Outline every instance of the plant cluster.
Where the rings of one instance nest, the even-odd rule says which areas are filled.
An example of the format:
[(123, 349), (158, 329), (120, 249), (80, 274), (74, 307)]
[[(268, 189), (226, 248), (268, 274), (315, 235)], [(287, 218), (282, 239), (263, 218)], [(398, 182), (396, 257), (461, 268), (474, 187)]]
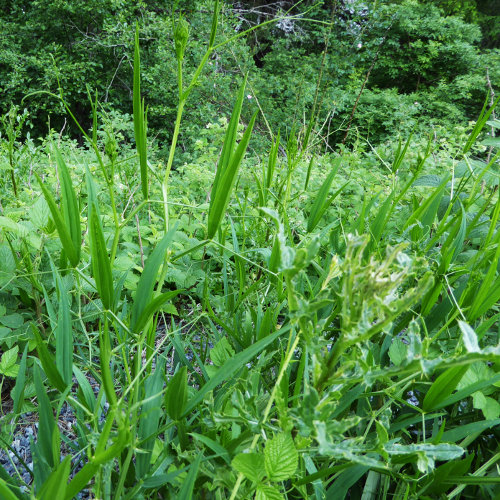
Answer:
[[(248, 96), (251, 76), (245, 76), (235, 98), (230, 118), (211, 116), (189, 151), (181, 151), (183, 129), (198, 125), (183, 121), (185, 109), (198, 101), (203, 72), (233, 42), (253, 33), (256, 26), (221, 38), (221, 3), (215, 0), (203, 50), (189, 50), (193, 28), (185, 16), (169, 18), (175, 65), (176, 103), (169, 148), (162, 154), (151, 140), (150, 113), (145, 88), (143, 33), (135, 26), (131, 118), (120, 115), (119, 127), (97, 93), (86, 92), (92, 114), (88, 130), (78, 119), (62, 86), (52, 96), (80, 132), (82, 146), (54, 131), (39, 145), (21, 138), (30, 114), (14, 107), (2, 120), (0, 235), (0, 447), (14, 473), (0, 464), (1, 499), (144, 498), (284, 499), (493, 498), (499, 495), (500, 363), (500, 198), (498, 189), (500, 146), (495, 134), (500, 125), (489, 95), (475, 124), (463, 128), (461, 136), (438, 138), (409, 133), (406, 138), (375, 145), (357, 136), (355, 147), (324, 153), (318, 142), (322, 105), (313, 93), (307, 121), (288, 120), (286, 134), (269, 125), (272, 139), (252, 148), (259, 111)], [(38, 428), (30, 441), (31, 467), (15, 448), (15, 437), (34, 415)], [(290, 11), (280, 16), (291, 24), (303, 18)], [(173, 169), (179, 155), (185, 162)]]

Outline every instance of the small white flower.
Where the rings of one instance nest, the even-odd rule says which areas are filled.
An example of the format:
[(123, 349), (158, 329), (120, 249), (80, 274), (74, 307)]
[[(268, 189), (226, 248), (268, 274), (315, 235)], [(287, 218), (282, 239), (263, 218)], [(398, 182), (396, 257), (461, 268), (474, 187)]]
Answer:
[(248, 99), (252, 99), (254, 97), (252, 95), (248, 94), (247, 97)]
[(362, 48), (362, 43), (358, 43), (357, 45), (358, 49)]

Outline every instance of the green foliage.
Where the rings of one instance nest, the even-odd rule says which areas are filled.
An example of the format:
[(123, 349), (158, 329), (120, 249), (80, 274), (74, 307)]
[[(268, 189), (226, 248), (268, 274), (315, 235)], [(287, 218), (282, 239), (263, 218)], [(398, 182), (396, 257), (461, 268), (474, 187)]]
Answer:
[[(0, 466), (1, 498), (75, 498), (80, 492), (98, 498), (225, 498), (229, 499), (374, 498), (495, 497), (499, 495), (497, 438), (500, 425), (500, 366), (499, 309), (500, 211), (496, 101), (476, 106), (476, 125), (451, 126), (477, 98), (458, 96), (454, 116), (433, 134), (425, 135), (426, 103), (442, 93), (436, 107), (453, 102), (445, 94), (458, 78), (442, 66), (453, 56), (465, 80), (472, 77), (464, 62), (476, 61), (477, 28), (414, 2), (386, 3), (364, 11), (360, 3), (340, 4), (335, 30), (325, 21), (329, 8), (306, 1), (284, 19), (266, 3), (266, 24), (253, 50), (276, 34), (276, 46), (256, 58), (261, 67), (245, 76), (234, 99), (228, 60), (233, 49), (244, 71), (250, 49), (240, 40), (250, 34), (233, 30), (239, 12), (225, 4), (193, 1), (167, 12), (161, 4), (112, 5), (120, 26), (110, 20), (110, 4), (37, 2), (26, 8), (26, 23), (39, 19), (41, 6), (49, 7), (43, 26), (51, 27), (60, 11), (92, 28), (95, 22), (100, 40), (125, 40), (130, 67), (135, 53), (135, 72), (128, 75), (134, 118), (106, 101), (106, 90), (90, 94), (91, 133), (86, 133), (73, 106), (79, 93), (61, 77), (59, 100), (84, 136), (83, 146), (53, 132), (40, 144), (21, 140), (21, 123), (39, 120), (44, 104), (18, 119), (15, 110), (6, 115), (1, 143), (3, 169), (9, 174), (0, 187), (0, 389), (0, 450), (4, 455), (30, 411), (38, 421), (38, 432), (31, 444), (33, 471), (20, 461), (13, 478)], [(158, 151), (150, 133), (159, 105), (172, 117), (167, 154)], [(333, 151), (329, 149), (345, 131), (327, 131), (332, 95), (341, 116), (354, 114), (347, 142)], [(360, 83), (385, 35), (378, 58), (389, 68), (385, 77), (377, 66), (360, 95)], [(410, 67), (397, 46), (407, 37), (418, 63)], [(349, 42), (367, 36), (353, 58), (347, 60)], [(70, 430), (60, 424), (63, 406), (76, 421)], [(255, 97), (262, 110), (260, 121), (246, 107)], [(11, 5), (7, 13), (19, 24), (21, 11)], [(319, 42), (332, 43), (321, 63)], [(143, 23), (134, 35), (134, 18), (141, 13)], [(168, 67), (161, 88), (153, 79)], [(155, 51), (166, 40), (161, 65)], [(229, 120), (226, 112), (231, 101), (236, 102)], [(143, 95), (150, 104), (147, 123)], [(255, 10), (239, 14), (252, 20)], [(224, 103), (214, 96), (224, 90)]]

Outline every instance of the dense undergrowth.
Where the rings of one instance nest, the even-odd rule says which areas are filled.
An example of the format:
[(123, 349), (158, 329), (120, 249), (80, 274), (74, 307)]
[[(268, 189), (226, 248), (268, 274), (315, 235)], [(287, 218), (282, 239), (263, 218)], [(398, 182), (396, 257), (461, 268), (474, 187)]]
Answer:
[[(92, 96), (93, 126), (83, 147), (53, 132), (42, 144), (18, 140), (26, 116), (13, 111), (4, 118), (0, 220), (0, 303), (1, 449), (12, 452), (12, 440), (28, 414), (37, 414), (38, 432), (31, 444), (33, 467), (11, 476), (0, 466), (1, 499), (72, 498), (84, 490), (94, 498), (242, 498), (271, 499), (494, 498), (499, 495), (500, 357), (499, 320), (500, 197), (498, 191), (498, 141), (483, 134), (500, 127), (488, 99), (476, 123), (464, 129), (461, 137), (410, 136), (373, 147), (360, 139), (354, 148), (314, 155), (318, 137), (312, 125), (282, 137), (275, 133), (264, 157), (251, 150), (254, 115), (243, 128), (239, 125), (242, 106), (253, 106), (243, 82), (229, 120), (212, 117), (192, 148), (191, 160), (172, 170), (182, 110), (198, 80), (182, 81), (182, 69), (188, 25), (180, 18), (174, 26), (179, 88), (177, 117), (169, 156), (161, 155), (148, 144), (146, 108), (140, 92), (141, 74), (138, 36), (135, 43), (133, 132), (138, 150), (124, 146), (97, 98)], [(217, 6), (207, 50), (199, 71), (216, 49)], [(71, 430), (60, 426), (62, 407), (69, 407), (77, 422)]]

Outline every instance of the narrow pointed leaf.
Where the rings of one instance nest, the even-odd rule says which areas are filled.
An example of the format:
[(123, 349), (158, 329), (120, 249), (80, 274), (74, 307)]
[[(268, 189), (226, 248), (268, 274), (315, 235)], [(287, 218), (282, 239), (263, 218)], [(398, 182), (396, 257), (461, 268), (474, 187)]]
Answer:
[(440, 403), (450, 396), (455, 389), (465, 373), (468, 369), (468, 365), (452, 367), (443, 372), (433, 383), (424, 398), (423, 405), (423, 409), (427, 412), (440, 407)]
[(217, 183), (212, 190), (212, 195), (210, 203), (208, 218), (208, 239), (213, 238), (217, 231), (223, 216), (227, 208), (242, 159), (246, 151), (257, 115), (256, 112), (250, 121), (241, 141), (231, 158), (226, 170), (222, 174)]
[(80, 259), (82, 238), (80, 220), (80, 216), (76, 194), (72, 184), (70, 173), (59, 150), (54, 143), (55, 154), (61, 186), (61, 212), (67, 228), (68, 228), (75, 252), (74, 260), (73, 262), (68, 254), (71, 265), (75, 267), (78, 265)]
[(46, 201), (48, 205), (56, 227), (63, 248), (70, 262), (74, 266), (78, 265), (79, 255), (74, 246), (71, 236), (70, 230), (66, 224), (61, 213), (58, 208), (52, 195), (44, 184), (39, 175), (35, 172), (35, 176), (39, 184)]
[(114, 290), (111, 266), (100, 220), (97, 211), (95, 207), (91, 211), (89, 208), (89, 237), (93, 275), (95, 280), (97, 289), (101, 298), (103, 304), (105, 308), (110, 310), (113, 308), (114, 296)]
[(136, 26), (134, 52), (134, 64), (133, 87), (133, 113), (134, 127), (136, 146), (139, 158), (141, 178), (142, 195), (147, 199), (148, 195), (147, 146), (146, 148), (146, 123), (144, 109), (144, 103), (141, 97), (140, 81), (141, 79), (139, 38), (139, 29), (138, 24)]
[(168, 231), (161, 241), (159, 242), (154, 250), (147, 260), (142, 274), (138, 284), (133, 303), (131, 315), (131, 327), (132, 331), (137, 331), (137, 327), (140, 319), (143, 320), (143, 314), (147, 307), (151, 303), (153, 296), (154, 288), (157, 281), (158, 273), (160, 266), (164, 263), (166, 251), (172, 240), (176, 231), (176, 226)]

